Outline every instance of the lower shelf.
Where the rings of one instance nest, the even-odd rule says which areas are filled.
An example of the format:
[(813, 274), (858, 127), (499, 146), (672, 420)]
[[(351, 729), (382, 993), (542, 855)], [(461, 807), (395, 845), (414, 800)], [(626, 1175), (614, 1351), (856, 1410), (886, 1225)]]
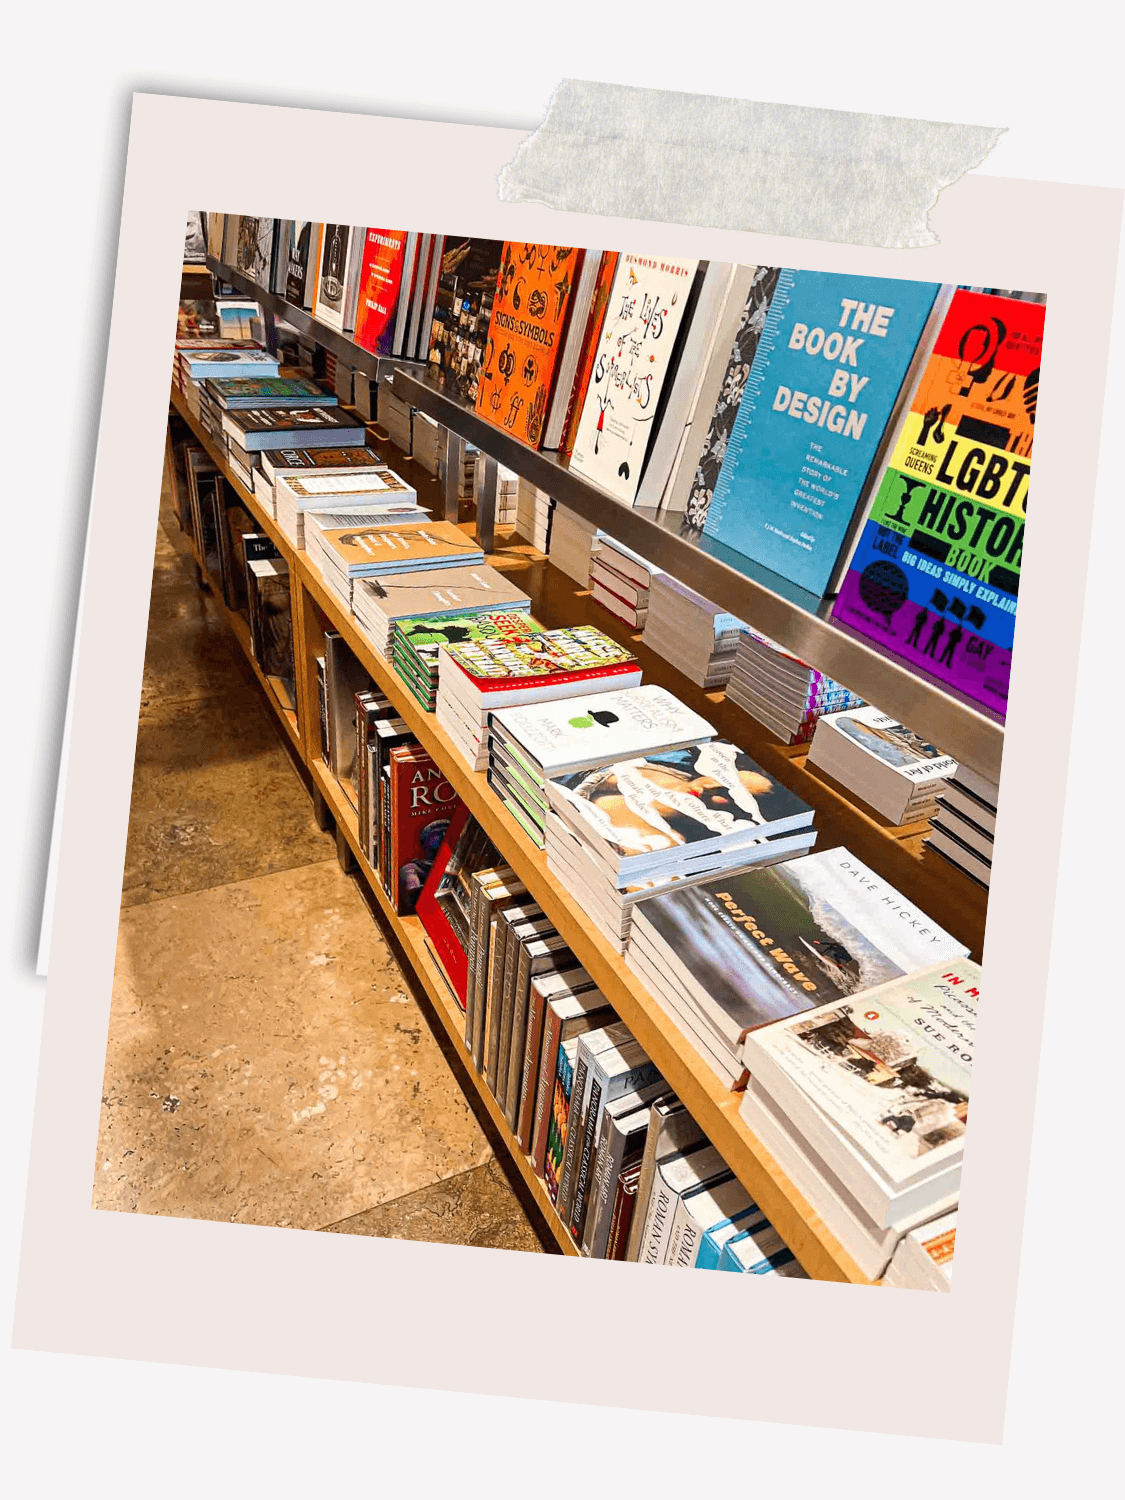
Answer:
[[(476, 1082), (472, 1063), (464, 1049), (464, 1017), (429, 949), (422, 924), (416, 916), (400, 917), (394, 910), (377, 875), (364, 854), (358, 834), (357, 815), (336, 779), (317, 756), (310, 765), (312, 778), (336, 820), (385, 919), (409, 957), (416, 974), (428, 996), (441, 1023), (464, 1057), (472, 1082)], [(580, 1253), (558, 1216), (543, 1183), (521, 1150), (503, 1112), (483, 1081), (476, 1090), (515, 1165), (561, 1250), (570, 1256)]]

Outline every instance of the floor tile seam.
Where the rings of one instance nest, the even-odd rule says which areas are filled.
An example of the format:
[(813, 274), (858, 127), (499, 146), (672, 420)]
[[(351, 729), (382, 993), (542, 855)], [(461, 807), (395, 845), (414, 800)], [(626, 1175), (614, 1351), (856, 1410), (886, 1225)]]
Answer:
[(155, 896), (148, 900), (121, 907), (121, 913), (131, 912), (143, 907), (153, 907), (161, 905), (165, 902), (203, 894), (253, 882), (291, 874), (297, 871), (315, 868), (325, 865), (338, 865), (338, 856), (331, 851), (323, 860), (311, 860), (276, 870), (264, 871), (259, 874), (246, 876), (236, 880), (223, 881), (161, 896)]
[(437, 1177), (431, 1181), (392, 1197), (371, 1204), (367, 1207), (327, 1225), (319, 1226), (315, 1232), (326, 1232), (380, 1209), (388, 1209), (418, 1194), (439, 1186), (455, 1182), (458, 1178), (467, 1177), (488, 1168), (490, 1161), (485, 1161), (472, 1167), (459, 1169)]

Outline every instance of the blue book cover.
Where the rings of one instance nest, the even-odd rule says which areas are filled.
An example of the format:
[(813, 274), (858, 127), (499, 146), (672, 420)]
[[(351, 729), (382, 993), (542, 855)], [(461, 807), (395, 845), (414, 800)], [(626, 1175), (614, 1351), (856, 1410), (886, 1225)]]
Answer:
[(707, 516), (704, 535), (723, 545), (733, 566), (742, 557), (820, 599), (829, 589), (872, 465), (939, 289), (939, 284), (783, 269), (779, 276)]
[(748, 1207), (710, 1227), (702, 1237), (694, 1269), (719, 1269), (722, 1252), (726, 1242), (741, 1232), (737, 1226), (751, 1216), (760, 1216), (760, 1209), (752, 1202)]

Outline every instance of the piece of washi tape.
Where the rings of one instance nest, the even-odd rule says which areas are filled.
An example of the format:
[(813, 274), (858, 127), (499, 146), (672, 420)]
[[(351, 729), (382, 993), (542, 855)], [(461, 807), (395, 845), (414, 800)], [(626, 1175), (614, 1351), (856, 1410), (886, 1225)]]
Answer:
[(570, 79), (556, 88), (542, 124), (521, 146), (497, 179), (501, 201), (539, 203), (555, 209), (889, 248), (917, 248), (939, 242), (927, 221), (941, 191), (984, 160), (1004, 129), (771, 103)]

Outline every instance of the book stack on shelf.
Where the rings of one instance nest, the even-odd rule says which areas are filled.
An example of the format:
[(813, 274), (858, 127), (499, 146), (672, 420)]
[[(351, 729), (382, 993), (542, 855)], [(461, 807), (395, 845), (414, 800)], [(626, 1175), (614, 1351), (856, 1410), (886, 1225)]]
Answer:
[(547, 493), (521, 476), (518, 480), (515, 525), (515, 531), (544, 555), (549, 552), (555, 502)]
[(744, 1041), (760, 1026), (867, 989), (940, 960), (962, 958), (969, 951), (843, 847), (797, 857), (764, 869), (728, 873), (642, 901), (634, 913), (626, 962), (717, 1076), (736, 1089), (745, 1082)]
[[(569, 773), (586, 772), (650, 752), (692, 747), (714, 736), (714, 727), (664, 689), (655, 685), (639, 686), (640, 671), (632, 657), (616, 646), (620, 661), (613, 667), (599, 669), (595, 684), (569, 684), (566, 696), (500, 709), (492, 713), (489, 737), (489, 784), (539, 848), (545, 848), (548, 806), (547, 780)], [(639, 685), (624, 686), (631, 679)]]
[[(496, 525), (508, 526), (516, 524), (519, 487), (518, 477), (513, 471), (501, 465), (497, 465), (497, 483), (495, 521)], [(482, 462), (475, 467), (473, 498), (478, 507), (482, 503), (485, 467)]]
[(848, 710), (862, 706), (862, 699), (840, 684), (796, 657), (759, 632), (746, 628), (739, 641), (726, 692), (729, 701), (742, 709), (789, 746), (811, 741), (818, 719), (826, 713)]
[(947, 779), (958, 772), (955, 761), (873, 706), (869, 705), (839, 713), (826, 714), (817, 721), (806, 764), (826, 773), (892, 825), (899, 826), (931, 819), (937, 809), (939, 796), (945, 793)]
[(572, 773), (547, 780), (546, 847), (549, 867), (569, 890), (582, 891), (584, 907), (612, 946), (623, 953), (628, 945), (632, 918), (638, 905), (661, 891), (707, 879), (721, 870), (739, 871), (791, 858), (810, 849), (814, 842), (813, 810), (727, 740), (712, 740), (680, 750), (654, 753), (619, 761), (595, 771)]
[(374, 525), (376, 520), (366, 521), (361, 517), (378, 512), (389, 517), (388, 524), (420, 523), (429, 520), (429, 512), (417, 504), (417, 491), (388, 467), (380, 464), (365, 468), (355, 467), (339, 472), (326, 469), (307, 471), (280, 470), (276, 473), (273, 485), (274, 517), (282, 531), (298, 550), (305, 550), (306, 518), (317, 512), (348, 512), (347, 516), (338, 523), (340, 527)]
[(410, 618), (399, 623), (392, 654), (395, 670), (418, 703), (427, 712), (436, 712), (439, 681), (439, 653), (442, 646), (487, 640), (502, 643), (540, 634), (543, 628), (524, 611), (491, 611), (475, 615), (457, 615), (441, 618)]
[(382, 578), (362, 578), (355, 583), (353, 602), (356, 621), (379, 655), (392, 662), (399, 623), (412, 617), (436, 619), (498, 611), (530, 611), (530, 598), (497, 570), (487, 566), (458, 565), (439, 570), (425, 570)]
[(404, 456), (413, 456), (413, 428), (414, 408), (395, 395), (388, 380), (384, 379), (379, 383), (377, 409), (377, 422), (387, 432), (389, 439)]
[[(483, 466), (483, 458), (478, 448), (466, 442), (461, 442), (460, 449), (458, 475), (458, 500), (472, 500), (476, 492), (476, 476), (478, 468)], [(440, 477), (444, 478), (444, 468)]]
[(307, 449), (299, 448), (287, 448), (264, 451), (257, 456), (261, 466), (255, 470), (254, 492), (272, 517), (276, 520), (276, 500), (275, 489), (279, 477), (290, 474), (307, 474), (316, 470), (385, 469), (385, 464), (376, 451), (365, 446), (354, 446)]
[(176, 382), (189, 398), (189, 407), (192, 403), (189, 382), (201, 382), (210, 378), (216, 379), (242, 377), (253, 378), (278, 377), (278, 360), (251, 340), (203, 340), (201, 348), (196, 340), (177, 341), (174, 374)]
[(387, 527), (346, 528), (325, 531), (316, 526), (306, 533), (308, 555), (329, 585), (351, 609), (353, 581), (437, 571), (456, 566), (467, 567), (483, 563), (483, 551), (466, 533), (450, 523), (441, 521)]
[(644, 629), (647, 620), (651, 583), (662, 571), (631, 549), (607, 535), (601, 535), (590, 548), (589, 587), (594, 598), (618, 618), (634, 629)]
[(957, 1215), (955, 1211), (912, 1229), (899, 1241), (883, 1278), (883, 1285), (901, 1288), (949, 1292), (951, 1287), (956, 1234)]
[(743, 1118), (866, 1274), (881, 1277), (901, 1237), (923, 1224), (951, 1213), (956, 1207), (968, 1110), (972, 1050), (980, 986), (980, 967), (956, 953), (924, 969), (897, 975), (864, 992), (861, 1004), (848, 994), (749, 1034), (742, 1053), (751, 1078), (739, 1109)]
[(642, 674), (634, 656), (593, 627), (582, 626), (526, 634), (523, 638), (483, 639), (454, 642), (439, 650), (439, 678), (436, 710), (438, 721), (468, 764), (477, 770), (493, 770), (490, 755), (490, 726), (493, 713), (508, 706), (540, 703), (581, 693), (591, 694), (639, 683)]
[(357, 418), (336, 405), (322, 406), (286, 407), (259, 406), (254, 408), (223, 411), (221, 431), (223, 444), (231, 444), (249, 456), (272, 450), (295, 448), (333, 448), (343, 446), (363, 446), (367, 431)]
[(431, 417), (419, 411), (415, 411), (413, 423), (413, 440), (412, 455), (415, 461), (430, 475), (437, 477), (441, 460), (441, 451), (444, 445), (445, 429)]
[(964, 765), (958, 765), (937, 798), (937, 808), (926, 844), (987, 889), (990, 884), (999, 785)]
[(563, 506), (556, 503), (551, 520), (549, 543), (549, 555), (551, 563), (584, 588), (589, 586), (591, 547), (600, 533), (596, 524), (585, 520)]
[(653, 578), (649, 598), (649, 611), (642, 642), (666, 659), (691, 681), (709, 690), (725, 687), (730, 679), (739, 644), (747, 630), (745, 623), (661, 570)]

